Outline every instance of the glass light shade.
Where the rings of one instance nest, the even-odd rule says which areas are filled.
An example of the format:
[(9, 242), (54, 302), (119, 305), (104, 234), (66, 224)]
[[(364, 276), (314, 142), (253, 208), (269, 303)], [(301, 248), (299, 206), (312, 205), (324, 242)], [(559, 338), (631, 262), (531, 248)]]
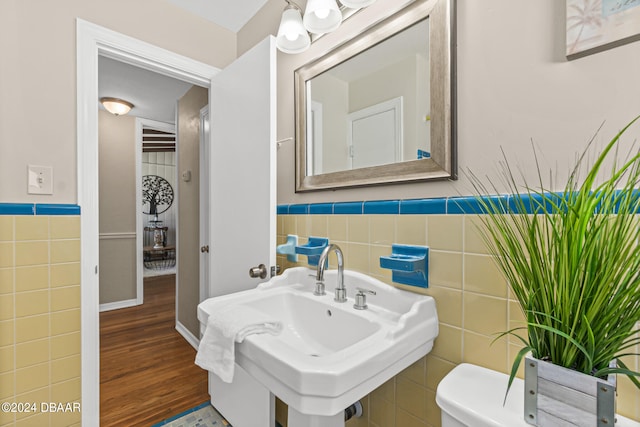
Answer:
[(340, 0), (341, 3), (345, 6), (349, 8), (356, 9), (366, 7), (374, 3), (377, 0)]
[(116, 98), (104, 97), (99, 99), (106, 110), (112, 114), (118, 116), (127, 114), (133, 107), (132, 103)]
[(335, 0), (309, 0), (306, 6), (303, 20), (304, 26), (309, 32), (316, 34), (322, 34), (331, 32), (337, 29), (340, 25), (342, 21), (342, 13), (338, 7)]
[(276, 40), (276, 46), (283, 52), (291, 54), (295, 54), (300, 53), (308, 49), (311, 43), (309, 35), (303, 25), (302, 18), (300, 10), (292, 6), (287, 6), (283, 12)]

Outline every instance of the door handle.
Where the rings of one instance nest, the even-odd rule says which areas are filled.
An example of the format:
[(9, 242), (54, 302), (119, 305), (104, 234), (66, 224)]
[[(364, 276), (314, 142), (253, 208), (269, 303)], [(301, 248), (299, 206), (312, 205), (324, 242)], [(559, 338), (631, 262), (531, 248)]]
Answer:
[(201, 253), (209, 253), (209, 247), (210, 246), (206, 245), (200, 248)]
[(267, 269), (265, 265), (264, 264), (260, 264), (260, 265), (256, 267), (250, 268), (249, 273), (250, 277), (254, 278), (258, 278), (258, 277), (262, 279), (266, 278), (267, 274)]

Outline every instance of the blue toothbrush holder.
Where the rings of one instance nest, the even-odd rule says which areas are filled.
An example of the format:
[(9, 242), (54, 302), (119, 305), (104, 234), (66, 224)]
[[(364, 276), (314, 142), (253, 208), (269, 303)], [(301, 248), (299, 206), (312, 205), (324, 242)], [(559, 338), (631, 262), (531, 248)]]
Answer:
[(424, 288), (428, 288), (428, 262), (429, 248), (424, 246), (392, 244), (392, 254), (389, 256), (384, 256), (380, 257), (380, 267), (392, 270), (392, 282)]
[(320, 256), (325, 247), (327, 247), (329, 243), (329, 238), (309, 237), (308, 242), (304, 245), (300, 245), (295, 247), (295, 253), (302, 255), (306, 255), (308, 259), (308, 264), (312, 266), (317, 266)]

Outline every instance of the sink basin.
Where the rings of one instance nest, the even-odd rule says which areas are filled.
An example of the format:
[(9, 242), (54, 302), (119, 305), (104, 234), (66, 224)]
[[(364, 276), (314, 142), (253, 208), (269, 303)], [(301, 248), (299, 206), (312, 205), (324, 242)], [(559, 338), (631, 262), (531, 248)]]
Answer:
[(247, 305), (281, 320), (284, 326), (283, 332), (278, 338), (278, 345), (285, 348), (290, 357), (304, 358), (305, 356), (318, 357), (326, 357), (340, 351), (358, 342), (369, 338), (381, 329), (381, 324), (341, 308), (335, 309), (327, 306), (324, 300), (319, 300), (312, 295), (307, 295), (287, 289), (279, 289), (266, 297), (244, 303)]
[[(314, 296), (315, 270), (297, 266), (251, 290), (209, 299), (198, 305), (198, 319), (205, 326), (210, 312), (232, 304), (245, 304), (269, 314), (283, 323), (283, 332), (276, 336), (265, 334), (250, 335), (242, 343), (236, 344), (236, 364), (271, 392), (300, 413), (326, 416), (337, 414), (428, 353), (438, 333), (438, 323), (435, 302), (431, 297), (398, 289), (368, 276), (348, 270), (344, 272), (345, 284), (349, 298), (346, 303), (334, 302), (332, 290), (337, 282), (335, 269), (325, 271), (326, 296)], [(368, 310), (357, 310), (353, 308), (356, 287), (371, 289), (378, 294), (368, 296)]]

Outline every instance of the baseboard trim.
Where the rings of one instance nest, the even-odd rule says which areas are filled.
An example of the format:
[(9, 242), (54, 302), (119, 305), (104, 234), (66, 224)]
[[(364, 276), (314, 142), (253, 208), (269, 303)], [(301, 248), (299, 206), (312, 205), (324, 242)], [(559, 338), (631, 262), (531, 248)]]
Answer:
[(136, 306), (142, 304), (135, 299), (128, 300), (118, 301), (114, 302), (101, 304), (99, 306), (99, 312), (108, 311)]
[(178, 321), (176, 321), (176, 325), (175, 328), (179, 334), (183, 336), (183, 337), (194, 349), (198, 350), (199, 344), (199, 339), (198, 339), (183, 325)]

